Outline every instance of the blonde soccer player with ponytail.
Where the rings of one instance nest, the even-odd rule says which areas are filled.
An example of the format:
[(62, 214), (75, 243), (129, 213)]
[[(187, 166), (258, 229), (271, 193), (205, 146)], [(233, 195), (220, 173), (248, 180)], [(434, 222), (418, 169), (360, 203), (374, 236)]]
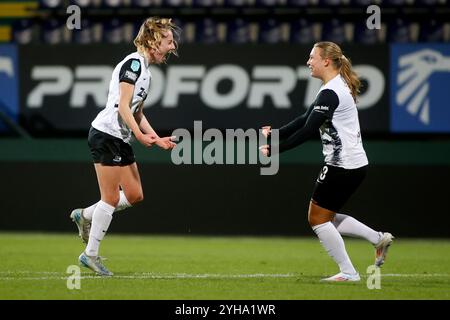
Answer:
[(170, 19), (153, 17), (144, 21), (134, 41), (137, 51), (128, 55), (115, 67), (110, 84), (106, 107), (100, 112), (91, 124), (88, 139), (88, 144), (91, 151), (100, 191), (101, 199), (97, 203), (85, 208), (72, 210), (70, 217), (77, 225), (81, 239), (87, 244), (86, 248), (79, 257), (79, 261), (82, 265), (103, 276), (109, 276), (113, 275), (104, 265), (99, 255), (100, 242), (104, 238), (113, 217), (113, 213), (127, 208), (143, 200), (143, 193), (140, 176), (131, 145), (132, 136), (144, 146), (149, 147), (155, 144), (166, 150), (171, 149), (175, 146), (170, 137), (160, 138), (152, 127), (143, 112), (144, 102), (149, 92), (152, 76), (149, 68), (151, 64), (158, 64), (165, 63), (168, 56), (177, 53), (177, 43), (174, 37), (179, 28)]
[[(350, 61), (342, 52), (341, 48), (337, 44), (330, 42), (319, 42), (314, 45), (307, 62), (312, 77), (322, 80), (322, 85), (313, 103), (305, 113), (279, 129), (279, 152), (287, 151), (301, 144), (319, 132), (322, 140), (325, 163), (317, 178), (309, 206), (308, 215), (308, 221), (325, 249), (338, 265), (341, 272), (333, 276), (322, 280), (327, 281), (359, 281), (360, 277), (347, 254), (342, 235), (362, 238), (368, 240), (375, 248), (375, 265), (379, 267), (384, 263), (388, 249), (394, 239), (390, 233), (377, 232), (352, 217), (345, 214), (339, 213), (342, 207), (359, 186), (365, 177), (368, 165), (368, 160), (363, 146), (356, 104), (361, 82), (352, 68)], [(264, 155), (270, 156), (270, 145), (265, 145), (260, 148)], [(262, 130), (266, 137), (270, 135), (271, 127), (266, 125)]]

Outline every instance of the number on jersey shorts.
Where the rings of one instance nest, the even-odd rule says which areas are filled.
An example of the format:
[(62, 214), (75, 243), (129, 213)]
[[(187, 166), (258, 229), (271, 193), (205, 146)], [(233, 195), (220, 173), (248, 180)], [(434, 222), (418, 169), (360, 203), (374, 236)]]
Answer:
[(328, 166), (325, 165), (322, 169), (318, 179), (317, 182), (321, 183), (326, 177), (326, 175), (328, 171)]
[(312, 199), (318, 206), (338, 213), (343, 206), (355, 191), (364, 179), (367, 171), (367, 165), (356, 169), (346, 169), (329, 165), (325, 165), (321, 170), (315, 184), (313, 192)]

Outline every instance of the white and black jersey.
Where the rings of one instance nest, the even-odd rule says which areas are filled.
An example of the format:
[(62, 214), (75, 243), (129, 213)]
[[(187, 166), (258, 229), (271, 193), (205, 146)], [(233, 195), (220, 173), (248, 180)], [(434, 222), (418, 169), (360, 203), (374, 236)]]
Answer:
[(118, 138), (127, 143), (130, 143), (132, 131), (122, 119), (118, 111), (118, 107), (120, 94), (119, 85), (120, 82), (126, 82), (134, 85), (135, 87), (130, 107), (133, 114), (137, 112), (140, 105), (146, 98), (151, 84), (151, 74), (149, 69), (149, 65), (145, 58), (136, 51), (123, 59), (114, 69), (110, 83), (106, 108), (99, 113), (92, 123), (92, 127), (98, 130)]
[(354, 169), (359, 168), (368, 164), (368, 160), (363, 147), (358, 116), (358, 112), (350, 90), (344, 79), (338, 75), (321, 87), (314, 101), (305, 114), (297, 118), (288, 124), (279, 129), (279, 133), (281, 141), (279, 147), (280, 152), (288, 150), (306, 141), (319, 130), (323, 146), (323, 152), (326, 164), (347, 169)]

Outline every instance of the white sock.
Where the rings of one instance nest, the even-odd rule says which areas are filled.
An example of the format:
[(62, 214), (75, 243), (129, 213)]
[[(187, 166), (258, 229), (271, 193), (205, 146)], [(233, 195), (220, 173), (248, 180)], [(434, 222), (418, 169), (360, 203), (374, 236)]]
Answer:
[(84, 218), (90, 221), (92, 220), (93, 213), (98, 203), (98, 202), (86, 208), (84, 208), (82, 214)]
[(115, 212), (121, 211), (132, 206), (127, 199), (123, 190), (120, 190), (120, 196), (118, 204), (115, 209)]
[(322, 224), (311, 227), (317, 235), (320, 241), (325, 249), (338, 265), (341, 272), (348, 274), (356, 274), (357, 272), (353, 266), (348, 255), (346, 251), (344, 242), (342, 237), (334, 226), (331, 222), (327, 222)]
[(96, 206), (93, 215), (92, 223), (90, 232), (89, 239), (86, 249), (86, 254), (89, 256), (98, 256), (100, 242), (105, 235), (108, 229), (112, 219), (112, 215), (115, 209), (116, 208), (103, 201), (99, 201)]
[(333, 222), (333, 224), (341, 235), (366, 239), (374, 245), (378, 243), (380, 239), (380, 233), (375, 231), (352, 217), (344, 214), (337, 213)]
[[(123, 191), (124, 190), (120, 190), (120, 196), (118, 204), (114, 212), (122, 211), (123, 210), (132, 206), (127, 199)], [(83, 210), (83, 217), (88, 220), (91, 221), (95, 208), (98, 203), (96, 203), (84, 209)]]

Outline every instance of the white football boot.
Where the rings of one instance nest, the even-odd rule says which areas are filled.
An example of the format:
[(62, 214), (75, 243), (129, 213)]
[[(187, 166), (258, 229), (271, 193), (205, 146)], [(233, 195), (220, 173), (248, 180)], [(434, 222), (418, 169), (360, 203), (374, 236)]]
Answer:
[(375, 267), (379, 267), (384, 264), (388, 250), (389, 247), (393, 241), (394, 237), (389, 233), (386, 232), (382, 234), (382, 235), (379, 242), (375, 245)]
[(347, 282), (345, 281), (352, 282), (356, 282), (361, 280), (359, 274), (357, 273), (353, 275), (340, 272), (340, 273), (337, 274), (328, 278), (321, 279), (321, 281), (330, 282)]
[(83, 209), (76, 209), (71, 212), (70, 217), (72, 220), (77, 226), (79, 231), (79, 235), (83, 242), (83, 243), (87, 244), (89, 239), (89, 235), (91, 226), (91, 222), (83, 217)]
[(103, 259), (99, 256), (94, 257), (92, 256), (88, 256), (84, 251), (79, 257), (79, 261), (81, 265), (90, 269), (100, 276), (113, 276), (113, 273), (108, 270), (103, 264), (102, 261)]

